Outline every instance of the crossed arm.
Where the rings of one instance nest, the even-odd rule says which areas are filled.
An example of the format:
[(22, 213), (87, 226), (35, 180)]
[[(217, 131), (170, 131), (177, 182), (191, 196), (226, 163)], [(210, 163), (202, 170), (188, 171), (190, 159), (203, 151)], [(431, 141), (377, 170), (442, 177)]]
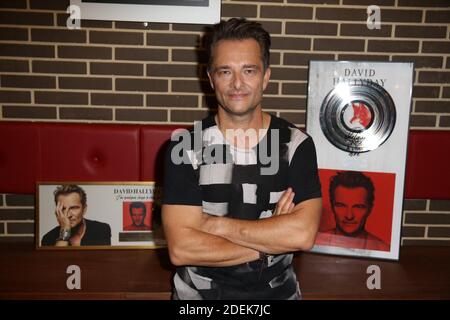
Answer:
[(292, 190), (288, 189), (282, 196), (278, 202), (273, 217), (253, 221), (211, 216), (202, 212), (202, 206), (172, 205), (164, 205), (162, 209), (163, 223), (171, 261), (176, 265), (225, 266), (230, 266), (255, 260), (259, 258), (259, 252), (276, 254), (300, 250), (308, 250), (313, 246), (320, 219), (321, 209), (321, 197), (304, 201), (294, 206), (292, 202), (294, 196)]

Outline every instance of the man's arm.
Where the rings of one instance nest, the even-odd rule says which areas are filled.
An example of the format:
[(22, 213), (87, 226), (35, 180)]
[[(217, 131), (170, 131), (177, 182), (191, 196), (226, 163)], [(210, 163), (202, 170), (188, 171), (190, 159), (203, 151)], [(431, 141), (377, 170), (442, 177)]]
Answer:
[(310, 250), (314, 244), (315, 238), (320, 222), (322, 203), (321, 198), (314, 198), (298, 203), (289, 214), (276, 215), (269, 218), (256, 220), (243, 220), (224, 217), (214, 217), (204, 214), (201, 229), (205, 232), (222, 237), (236, 244), (254, 249), (265, 253), (276, 254), (301, 250)]
[[(55, 213), (56, 217), (61, 230), (66, 230), (69, 232), (71, 231), (70, 222), (70, 220), (68, 216), (69, 208), (67, 207), (65, 211), (63, 208), (63, 203), (59, 201), (57, 202)], [(61, 247), (65, 247), (69, 246), (69, 244), (70, 240), (59, 240), (59, 237), (57, 241), (56, 240), (55, 246)]]
[(228, 240), (218, 236), (206, 233), (200, 230), (200, 226), (203, 220), (202, 206), (176, 205), (162, 205), (162, 219), (171, 261), (174, 265), (224, 266), (231, 266), (255, 260), (259, 258), (259, 251), (236, 244)]
[(269, 218), (252, 221), (233, 219), (222, 217), (210, 217), (205, 215), (202, 230), (209, 233), (221, 236), (237, 244), (252, 248), (262, 252), (274, 254), (300, 250), (309, 250), (313, 246), (320, 222), (322, 203), (320, 181), (318, 175), (316, 154), (314, 144), (311, 138), (307, 138), (296, 149), (289, 166), (288, 184), (296, 194), (290, 201), (296, 204), (292, 211), (288, 214), (276, 215)]
[[(201, 227), (204, 222), (205, 216), (210, 216), (202, 212), (202, 206), (176, 205), (163, 205), (162, 212), (163, 224), (168, 244), (170, 257), (173, 264), (178, 265), (226, 266), (231, 266), (259, 259), (260, 254), (257, 250), (238, 244), (232, 242), (222, 237), (201, 231)], [(280, 198), (274, 211), (274, 215), (281, 215), (290, 213), (293, 209), (293, 205), (292, 201), (294, 197), (292, 190), (288, 189)]]

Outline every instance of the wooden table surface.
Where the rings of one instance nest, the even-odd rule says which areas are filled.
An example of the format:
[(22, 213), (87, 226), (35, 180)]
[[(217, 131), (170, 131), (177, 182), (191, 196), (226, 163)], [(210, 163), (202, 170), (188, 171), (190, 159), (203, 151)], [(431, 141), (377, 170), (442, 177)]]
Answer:
[[(175, 269), (170, 263), (166, 249), (148, 250), (63, 250), (53, 251), (35, 250), (32, 243), (1, 243), (0, 248), (0, 299), (170, 299), (171, 278)], [(392, 261), (335, 256), (312, 253), (300, 253), (295, 256), (294, 263), (304, 299), (450, 299), (450, 247), (401, 247), (400, 261)], [(81, 289), (68, 290), (66, 282), (71, 275), (66, 272), (69, 265), (78, 265), (81, 271)], [(373, 264), (380, 268), (380, 289), (369, 290), (366, 283), (371, 274), (367, 274), (367, 268)]]

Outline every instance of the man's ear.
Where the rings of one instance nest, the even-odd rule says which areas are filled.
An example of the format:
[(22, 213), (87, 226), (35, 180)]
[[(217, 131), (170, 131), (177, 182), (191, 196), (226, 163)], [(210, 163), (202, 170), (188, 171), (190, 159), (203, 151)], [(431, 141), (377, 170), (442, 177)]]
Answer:
[(212, 80), (212, 76), (210, 72), (211, 71), (207, 71), (208, 78), (211, 86), (214, 91), (214, 85)]
[(263, 90), (265, 90), (269, 82), (271, 74), (271, 70), (269, 66), (265, 71), (263, 79)]
[(82, 214), (84, 218), (85, 213), (86, 215), (87, 209), (87, 204), (86, 204), (83, 209), (83, 213)]

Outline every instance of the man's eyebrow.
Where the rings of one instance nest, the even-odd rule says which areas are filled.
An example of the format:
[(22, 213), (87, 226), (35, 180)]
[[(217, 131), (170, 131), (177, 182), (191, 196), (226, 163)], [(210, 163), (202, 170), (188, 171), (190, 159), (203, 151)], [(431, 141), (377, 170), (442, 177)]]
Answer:
[[(252, 68), (256, 69), (260, 69), (260, 67), (256, 64), (246, 64), (241, 67), (244, 69)], [(231, 69), (231, 66), (227, 65), (222, 65), (214, 68), (213, 70), (217, 71), (218, 70)]]
[(259, 69), (259, 66), (255, 64), (247, 64), (242, 67), (244, 68), (252, 68)]
[(227, 65), (221, 65), (223, 66), (214, 67), (213, 69), (214, 71), (226, 69), (231, 69), (231, 67)]

